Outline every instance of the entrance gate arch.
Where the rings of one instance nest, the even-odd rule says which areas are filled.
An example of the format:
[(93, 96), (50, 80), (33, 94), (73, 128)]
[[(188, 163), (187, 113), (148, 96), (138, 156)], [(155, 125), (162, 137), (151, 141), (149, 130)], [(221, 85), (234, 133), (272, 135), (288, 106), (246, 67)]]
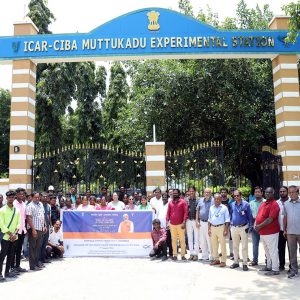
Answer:
[[(36, 64), (44, 62), (67, 62), (107, 60), (146, 59), (146, 58), (167, 59), (246, 58), (267, 58), (272, 60), (278, 153), (282, 158), (283, 185), (300, 185), (300, 105), (298, 71), (297, 64), (300, 51), (299, 42), (292, 44), (287, 44), (283, 41), (288, 29), (288, 17), (275, 17), (269, 24), (270, 30), (258, 31), (221, 31), (192, 18), (171, 10), (159, 8), (145, 8), (124, 15), (102, 25), (88, 33), (80, 34), (62, 34), (38, 35), (38, 30), (31, 20), (20, 22), (14, 24), (14, 36), (8, 37), (0, 37), (0, 62), (13, 64), (12, 79), (12, 87), (9, 168), (9, 188), (23, 187), (31, 191), (32, 161), (34, 156), (35, 118)], [(146, 176), (148, 193), (155, 186), (165, 187), (165, 168), (164, 143), (155, 143), (146, 143)]]

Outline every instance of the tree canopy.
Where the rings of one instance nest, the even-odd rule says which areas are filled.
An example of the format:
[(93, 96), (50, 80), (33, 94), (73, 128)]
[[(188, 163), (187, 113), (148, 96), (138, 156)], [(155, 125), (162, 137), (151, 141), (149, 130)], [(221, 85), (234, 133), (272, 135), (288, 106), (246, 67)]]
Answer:
[[(115, 62), (111, 63), (108, 73), (104, 67), (92, 62), (79, 63), (39, 64), (37, 72), (36, 119), (36, 151), (40, 152), (53, 150), (66, 144), (83, 143), (108, 143), (129, 150), (144, 150), (144, 142), (152, 140), (152, 125), (156, 124), (158, 140), (165, 141), (167, 150), (190, 147), (197, 143), (215, 140), (224, 141), (226, 172), (235, 176), (243, 175), (250, 179), (253, 185), (260, 183), (260, 152), (263, 145), (276, 146), (272, 72), (270, 60), (260, 59), (205, 59), (180, 59), (178, 60), (148, 60)], [(235, 17), (227, 17), (222, 22), (210, 7), (202, 8), (196, 14), (189, 0), (178, 1), (179, 11), (218, 28), (227, 29), (266, 29), (273, 15), (268, 6), (249, 8), (243, 0), (238, 3)], [(49, 26), (55, 19), (45, 0), (31, 0), (29, 4), (29, 15), (42, 33), (50, 34)], [(0, 116), (4, 120), (0, 125), (1, 164), (7, 164), (4, 159), (8, 143), (9, 117), (5, 113)], [(9, 93), (3, 90), (0, 94), (1, 100), (1, 111), (9, 111)], [(286, 9), (294, 9), (293, 5)]]

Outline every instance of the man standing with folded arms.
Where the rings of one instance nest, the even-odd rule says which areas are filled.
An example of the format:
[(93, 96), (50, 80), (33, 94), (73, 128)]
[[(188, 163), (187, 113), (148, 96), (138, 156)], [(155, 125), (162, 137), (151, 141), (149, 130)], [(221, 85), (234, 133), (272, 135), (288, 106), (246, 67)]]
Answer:
[[(222, 196), (217, 192), (214, 196), (214, 204), (210, 208), (208, 222), (208, 233), (211, 238), (212, 244), (213, 260), (210, 265), (220, 265), (221, 268), (226, 266), (227, 253), (226, 246), (226, 237), (228, 233), (228, 228), (230, 221), (230, 217), (228, 209), (226, 205), (222, 204)], [(222, 256), (221, 257), (221, 264), (219, 259), (218, 250), (219, 243), (220, 243)]]
[(181, 250), (181, 259), (186, 261), (185, 254), (186, 247), (185, 242), (185, 229), (186, 223), (188, 216), (188, 208), (186, 200), (179, 198), (180, 192), (178, 189), (173, 189), (173, 199), (169, 203), (166, 218), (166, 223), (170, 222), (170, 229), (172, 242), (173, 254), (173, 260), (177, 260), (177, 241), (179, 238)]
[(283, 223), (284, 231), (283, 235), (287, 238), (290, 260), (291, 270), (288, 276), (289, 279), (291, 279), (298, 276), (297, 248), (297, 243), (300, 248), (300, 208), (299, 189), (293, 185), (289, 187), (289, 192), (290, 200), (285, 201), (284, 212), (284, 216)]
[(38, 192), (34, 192), (32, 201), (26, 208), (26, 213), (28, 225), (28, 230), (29, 252), (29, 260), (30, 270), (35, 271), (41, 270), (43, 266), (42, 264), (39, 264), (39, 258), (43, 237), (43, 233), (47, 232), (46, 231), (46, 227), (44, 215), (45, 214), (43, 205), (40, 201), (40, 195)]
[(253, 222), (253, 218), (250, 207), (247, 201), (243, 200), (242, 197), (241, 191), (236, 190), (232, 193), (235, 200), (231, 205), (231, 232), (233, 243), (234, 263), (230, 266), (231, 270), (239, 267), (239, 245), (241, 240), (242, 246), (243, 268), (243, 271), (248, 271), (247, 260), (248, 262), (248, 231), (252, 232)]
[[(13, 204), (16, 193), (11, 190), (6, 193), (7, 200), (7, 204), (0, 209), (0, 228), (3, 234), (3, 238), (1, 241), (0, 264), (0, 282), (5, 280), (6, 277), (16, 277), (16, 274), (13, 272), (9, 272), (11, 265), (11, 261), (13, 257), (15, 251), (16, 241), (19, 238), (17, 233), (20, 227), (20, 215), (19, 211), (15, 208)], [(6, 262), (5, 274), (5, 278), (3, 277), (2, 272), (3, 264), (5, 257), (7, 257)]]
[(267, 265), (259, 271), (267, 271), (264, 275), (270, 276), (279, 275), (279, 264), (278, 245), (278, 241), (280, 228), (278, 218), (280, 210), (279, 206), (277, 202), (274, 198), (274, 190), (271, 186), (265, 189), (265, 195), (266, 201), (262, 203), (259, 208), (254, 227), (260, 234), (260, 238), (262, 242), (267, 260)]

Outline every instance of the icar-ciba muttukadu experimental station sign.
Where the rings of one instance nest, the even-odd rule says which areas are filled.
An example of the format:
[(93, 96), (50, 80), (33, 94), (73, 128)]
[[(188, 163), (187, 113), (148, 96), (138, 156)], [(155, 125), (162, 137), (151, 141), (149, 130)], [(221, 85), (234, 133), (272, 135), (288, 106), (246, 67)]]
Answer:
[(85, 57), (97, 59), (112, 57), (129, 58), (133, 56), (148, 57), (162, 56), (171, 57), (205, 57), (209, 56), (222, 57), (230, 56), (269, 57), (279, 54), (300, 54), (299, 42), (294, 44), (285, 42), (287, 31), (274, 30), (254, 31), (218, 30), (195, 19), (167, 9), (157, 8), (146, 8), (129, 13), (112, 20), (87, 33), (58, 34), (0, 37), (0, 61), (8, 61), (22, 59), (31, 59), (38, 62), (45, 60), (50, 61), (58, 58), (68, 61), (75, 61)]

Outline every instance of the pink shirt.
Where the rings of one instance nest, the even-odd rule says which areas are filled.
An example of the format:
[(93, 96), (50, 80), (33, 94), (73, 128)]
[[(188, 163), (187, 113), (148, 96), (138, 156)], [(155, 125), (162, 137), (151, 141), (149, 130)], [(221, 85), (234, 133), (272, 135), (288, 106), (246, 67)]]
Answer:
[(96, 210), (111, 210), (111, 209), (108, 205), (104, 206), (99, 205), (99, 206), (96, 207)]
[(138, 207), (133, 204), (134, 205), (129, 205), (129, 204), (125, 206), (125, 210), (136, 210), (137, 208)]
[(24, 202), (19, 203), (18, 200), (14, 200), (13, 204), (15, 208), (19, 210), (20, 214), (20, 227), (18, 233), (18, 234), (22, 234), (23, 230), (25, 235), (27, 232), (25, 224), (26, 216), (26, 206)]

